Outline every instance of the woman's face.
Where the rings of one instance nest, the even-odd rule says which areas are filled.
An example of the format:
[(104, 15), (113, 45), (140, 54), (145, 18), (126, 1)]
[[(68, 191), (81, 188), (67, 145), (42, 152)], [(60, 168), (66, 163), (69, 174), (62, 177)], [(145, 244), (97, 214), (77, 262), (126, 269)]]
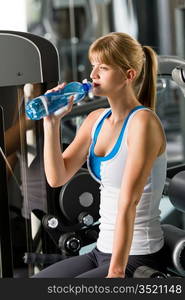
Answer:
[(123, 90), (125, 86), (125, 77), (118, 67), (105, 64), (106, 63), (101, 63), (97, 61), (93, 61), (91, 62), (92, 66), (92, 71), (90, 75), (91, 80), (92, 78), (93, 84), (93, 94), (97, 96), (106, 96), (108, 97), (115, 93), (116, 91)]

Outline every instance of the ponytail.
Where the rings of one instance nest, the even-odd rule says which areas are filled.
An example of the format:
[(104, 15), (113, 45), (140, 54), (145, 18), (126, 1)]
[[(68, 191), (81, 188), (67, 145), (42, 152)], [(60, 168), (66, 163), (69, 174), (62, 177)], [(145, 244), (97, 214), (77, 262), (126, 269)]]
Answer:
[(143, 67), (143, 79), (138, 92), (138, 98), (141, 103), (145, 106), (155, 111), (156, 97), (156, 89), (157, 71), (158, 67), (157, 56), (155, 52), (151, 47), (147, 46), (143, 46), (143, 51), (145, 55), (145, 61)]

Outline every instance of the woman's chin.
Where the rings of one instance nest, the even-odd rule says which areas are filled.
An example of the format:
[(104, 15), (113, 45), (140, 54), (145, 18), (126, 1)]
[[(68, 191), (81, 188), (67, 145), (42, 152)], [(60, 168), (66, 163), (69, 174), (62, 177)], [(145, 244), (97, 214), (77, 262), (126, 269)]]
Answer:
[(101, 97), (105, 96), (104, 93), (99, 90), (94, 88), (93, 91), (92, 91), (94, 96), (98, 96), (100, 97), (103, 96)]

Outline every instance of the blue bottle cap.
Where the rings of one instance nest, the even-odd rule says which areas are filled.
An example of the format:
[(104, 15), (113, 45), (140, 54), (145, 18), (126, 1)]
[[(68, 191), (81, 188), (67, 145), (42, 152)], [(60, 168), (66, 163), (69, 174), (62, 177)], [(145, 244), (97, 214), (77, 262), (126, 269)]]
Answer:
[(83, 85), (83, 87), (86, 93), (88, 93), (91, 88), (92, 90), (92, 83), (90, 82), (85, 82), (87, 83), (82, 83)]

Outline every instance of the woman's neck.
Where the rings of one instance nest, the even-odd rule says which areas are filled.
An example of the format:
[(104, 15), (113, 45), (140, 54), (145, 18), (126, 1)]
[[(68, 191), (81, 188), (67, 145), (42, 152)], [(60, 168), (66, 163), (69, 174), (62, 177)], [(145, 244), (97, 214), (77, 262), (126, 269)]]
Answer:
[(135, 96), (134, 93), (125, 93), (121, 95), (114, 95), (114, 97), (108, 97), (108, 101), (110, 105), (112, 113), (109, 119), (111, 122), (112, 123), (117, 123), (124, 120), (125, 118), (131, 110), (135, 107), (139, 105), (142, 105)]

